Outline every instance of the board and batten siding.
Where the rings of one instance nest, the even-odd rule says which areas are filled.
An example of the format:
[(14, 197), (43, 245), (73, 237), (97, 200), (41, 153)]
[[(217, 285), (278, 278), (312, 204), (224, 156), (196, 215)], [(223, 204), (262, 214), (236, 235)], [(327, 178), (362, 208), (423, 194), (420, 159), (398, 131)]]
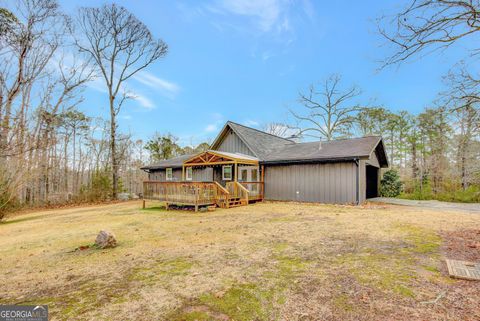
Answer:
[(356, 185), (357, 165), (353, 162), (342, 162), (340, 163), (326, 163), (310, 164), (265, 166), (265, 199), (270, 200), (284, 200), (289, 201), (312, 202), (343, 204), (356, 204)]
[(193, 181), (200, 182), (209, 182), (213, 181), (213, 168), (211, 167), (208, 167), (204, 168), (193, 168), (192, 172), (193, 174)]
[(235, 153), (239, 153), (252, 156), (255, 156), (245, 143), (232, 131), (230, 130), (223, 138), (220, 144), (216, 150), (226, 152)]
[[(156, 170), (152, 170), (148, 175), (149, 180), (160, 181), (165, 182), (166, 180), (166, 169), (160, 169)], [(171, 181), (181, 181), (182, 179), (182, 169), (180, 168), (174, 168), (172, 171), (173, 176), (173, 180)]]

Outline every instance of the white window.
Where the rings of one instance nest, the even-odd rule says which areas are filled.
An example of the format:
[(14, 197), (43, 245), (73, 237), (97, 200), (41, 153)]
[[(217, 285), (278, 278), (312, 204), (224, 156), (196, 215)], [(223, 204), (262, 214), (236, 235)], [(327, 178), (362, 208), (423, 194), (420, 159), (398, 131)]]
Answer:
[(173, 180), (173, 172), (172, 168), (166, 168), (166, 180), (169, 181)]
[(188, 181), (192, 181), (193, 177), (193, 171), (192, 167), (187, 167), (186, 170), (186, 180)]
[(232, 166), (230, 165), (226, 166), (223, 166), (222, 169), (222, 179), (225, 180), (232, 180)]

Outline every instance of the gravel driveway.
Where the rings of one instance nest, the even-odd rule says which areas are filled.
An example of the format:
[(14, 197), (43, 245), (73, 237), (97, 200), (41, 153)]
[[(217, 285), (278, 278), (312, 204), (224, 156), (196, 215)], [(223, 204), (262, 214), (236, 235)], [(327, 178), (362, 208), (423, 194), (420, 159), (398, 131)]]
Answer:
[(458, 210), (471, 212), (480, 213), (480, 203), (462, 203), (444, 202), (433, 200), (411, 200), (395, 198), (378, 197), (374, 198), (368, 199), (369, 202), (374, 202), (390, 204), (399, 205), (412, 206), (423, 207), (431, 209), (448, 210)]

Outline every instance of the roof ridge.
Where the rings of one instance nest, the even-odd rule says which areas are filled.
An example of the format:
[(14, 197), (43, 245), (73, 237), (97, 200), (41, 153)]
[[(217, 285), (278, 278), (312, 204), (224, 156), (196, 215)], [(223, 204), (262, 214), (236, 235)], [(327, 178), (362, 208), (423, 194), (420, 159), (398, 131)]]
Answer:
[(320, 143), (329, 143), (339, 141), (357, 140), (358, 139), (368, 138), (372, 137), (377, 138), (383, 138), (382, 136), (378, 135), (368, 135), (366, 136), (355, 137), (345, 138), (341, 138), (329, 140), (320, 140), (316, 141), (300, 142), (295, 144), (299, 144), (316, 143), (322, 142)]
[(243, 127), (249, 129), (262, 133), (268, 135), (272, 136), (276, 138), (281, 138), (279, 139), (286, 140), (288, 142), (293, 142), (292, 140), (282, 137), (269, 133), (266, 132), (255, 128), (244, 125), (228, 120), (227, 123), (229, 123)]

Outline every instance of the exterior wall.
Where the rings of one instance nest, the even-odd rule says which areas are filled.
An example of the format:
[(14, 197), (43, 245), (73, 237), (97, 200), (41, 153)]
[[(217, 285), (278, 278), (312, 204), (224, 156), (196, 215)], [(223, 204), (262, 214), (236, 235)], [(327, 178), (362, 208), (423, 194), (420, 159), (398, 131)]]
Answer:
[(366, 201), (366, 160), (359, 160), (359, 202), (362, 203)]
[(205, 168), (193, 168), (193, 181), (202, 182), (209, 181), (213, 181), (213, 168), (209, 167)]
[(232, 180), (226, 181), (222, 179), (222, 166), (217, 166), (213, 168), (213, 180), (217, 182), (221, 185), (225, 187), (227, 182), (229, 182), (234, 181), (235, 173), (235, 166), (232, 166)]
[[(148, 173), (148, 178), (149, 180), (162, 181), (166, 181), (166, 169), (158, 169)], [(174, 168), (172, 172), (173, 176), (173, 181), (181, 181), (182, 177), (182, 169), (180, 168)]]
[(239, 153), (252, 156), (255, 156), (250, 150), (247, 146), (234, 132), (230, 130), (224, 137), (223, 139), (216, 150), (221, 151), (235, 153)]
[(354, 162), (342, 162), (338, 163), (309, 164), (265, 166), (265, 199), (270, 200), (281, 200), (311, 202), (331, 203), (342, 204), (356, 204), (356, 183), (357, 167)]

